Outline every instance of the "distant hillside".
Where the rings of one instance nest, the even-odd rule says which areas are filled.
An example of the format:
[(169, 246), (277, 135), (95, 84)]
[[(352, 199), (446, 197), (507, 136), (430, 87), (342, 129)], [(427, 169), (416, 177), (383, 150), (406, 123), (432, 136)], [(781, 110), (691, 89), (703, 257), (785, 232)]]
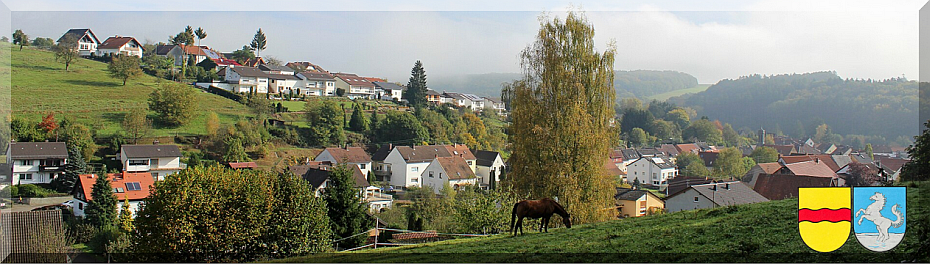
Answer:
[(833, 72), (817, 72), (812, 73), (768, 76), (752, 75), (733, 80), (728, 79), (720, 81), (702, 92), (669, 99), (679, 105), (694, 108), (698, 114), (730, 123), (735, 128), (746, 127), (756, 129), (763, 127), (771, 131), (779, 129), (790, 135), (795, 135), (803, 127), (806, 137), (815, 134), (814, 128), (821, 123), (827, 124), (833, 132), (844, 136), (848, 134), (883, 137), (888, 140), (901, 141), (918, 134), (918, 83), (897, 78), (880, 81), (842, 79)]
[[(43, 116), (51, 112), (56, 113), (56, 119), (60, 120), (65, 117), (72, 117), (76, 122), (84, 123), (101, 135), (109, 135), (119, 130), (123, 115), (134, 108), (147, 108), (148, 96), (157, 85), (157, 78), (145, 74), (138, 78), (129, 80), (125, 86), (118, 80), (109, 76), (106, 70), (107, 64), (87, 59), (77, 59), (70, 67), (69, 71), (64, 71), (64, 65), (55, 61), (55, 53), (26, 47), (21, 52), (18, 48), (12, 49), (12, 112), (14, 117), (25, 118), (38, 123)], [(196, 96), (201, 108), (194, 120), (189, 124), (178, 128), (155, 128), (152, 136), (185, 135), (206, 134), (204, 125), (206, 112), (213, 111), (217, 113), (222, 124), (230, 124), (251, 113), (244, 105), (216, 95), (198, 92)]]
[[(672, 91), (691, 88), (698, 86), (697, 79), (686, 73), (670, 71), (635, 70), (637, 71), (615, 71), (614, 84), (618, 98), (635, 96), (639, 98), (643, 98)], [(502, 83), (515, 81), (523, 76), (518, 73), (488, 73), (486, 74), (474, 74), (445, 77), (445, 76), (429, 79), (429, 88), (439, 91), (450, 91), (472, 93), (483, 96), (499, 97)]]
[[(549, 233), (539, 233), (535, 231), (516, 237), (506, 234), (480, 238), (458, 239), (412, 246), (373, 249), (347, 254), (309, 256), (277, 260), (281, 262), (535, 262), (898, 262), (913, 257), (914, 247), (922, 243), (918, 239), (920, 229), (916, 228), (918, 219), (926, 219), (928, 212), (927, 199), (919, 197), (918, 193), (930, 191), (930, 183), (922, 182), (918, 188), (908, 188), (908, 229), (904, 240), (892, 252), (905, 254), (891, 254), (873, 253), (859, 244), (854, 236), (850, 235), (842, 247), (830, 254), (818, 253), (807, 247), (799, 235), (797, 214), (798, 199), (792, 199), (720, 208), (687, 211), (576, 226), (570, 229), (561, 228), (551, 229)], [(928, 259), (916, 259), (924, 263)]]

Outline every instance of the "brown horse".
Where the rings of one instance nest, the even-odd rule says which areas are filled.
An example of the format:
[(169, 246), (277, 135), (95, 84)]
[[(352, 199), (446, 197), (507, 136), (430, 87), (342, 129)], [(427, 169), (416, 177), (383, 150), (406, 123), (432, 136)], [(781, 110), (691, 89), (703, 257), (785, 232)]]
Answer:
[(564, 208), (554, 200), (548, 198), (544, 198), (540, 200), (524, 200), (515, 204), (512, 213), (511, 230), (514, 236), (516, 235), (518, 229), (522, 235), (523, 234), (523, 230), (522, 226), (524, 217), (535, 219), (538, 218), (542, 218), (540, 230), (543, 231), (548, 232), (548, 226), (550, 218), (553, 214), (558, 214), (563, 218), (563, 223), (566, 227), (571, 228), (570, 216)]

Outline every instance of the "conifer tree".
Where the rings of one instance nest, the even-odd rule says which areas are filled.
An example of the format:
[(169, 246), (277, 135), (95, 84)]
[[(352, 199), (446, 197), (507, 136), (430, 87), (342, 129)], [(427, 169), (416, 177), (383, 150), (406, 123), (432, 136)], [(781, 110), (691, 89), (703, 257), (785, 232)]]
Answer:
[(88, 221), (96, 227), (101, 228), (115, 225), (117, 217), (117, 198), (113, 193), (111, 182), (105, 175), (96, 175), (96, 181), (92, 188), (92, 196), (86, 208), (85, 213)]
[(405, 90), (403, 96), (409, 103), (409, 104), (415, 107), (421, 107), (426, 105), (426, 93), (428, 89), (426, 75), (421, 61), (417, 60), (411, 71), (411, 76), (408, 82), (406, 92)]
[(132, 210), (128, 209), (130, 208), (128, 197), (124, 197), (122, 209), (119, 214), (118, 221), (118, 226), (121, 231), (125, 233), (131, 233), (134, 229), (133, 219), (133, 215)]
[(78, 146), (73, 146), (68, 149), (68, 162), (64, 166), (64, 173), (53, 180), (52, 183), (53, 187), (59, 192), (64, 193), (72, 193), (73, 189), (81, 174), (87, 173), (87, 167), (81, 151)]
[(364, 132), (369, 130), (370, 121), (364, 116), (364, 113), (359, 105), (355, 104), (353, 108), (354, 110), (350, 119), (349, 124), (350, 129), (357, 132)]
[(253, 39), (249, 47), (256, 52), (256, 57), (260, 57), (260, 52), (266, 48), (266, 39), (265, 35), (261, 29), (260, 27), (253, 37)]
[[(360, 200), (353, 175), (353, 170), (349, 169), (345, 164), (341, 164), (332, 169), (328, 185), (324, 193), (324, 199), (328, 207), (328, 212), (335, 239), (343, 239), (370, 229), (372, 224), (366, 213), (367, 208)], [(354, 248), (363, 244), (367, 238), (365, 234), (337, 242), (337, 246), (341, 248)]]

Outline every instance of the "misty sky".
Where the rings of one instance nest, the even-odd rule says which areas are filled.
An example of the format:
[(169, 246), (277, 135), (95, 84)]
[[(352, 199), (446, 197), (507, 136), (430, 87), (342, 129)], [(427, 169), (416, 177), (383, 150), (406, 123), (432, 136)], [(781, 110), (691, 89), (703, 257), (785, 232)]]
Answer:
[[(430, 1), (277, 1), (261, 4), (245, 1), (154, 1), (146, 3), (91, 1), (47, 1), (3, 0), (12, 11), (12, 29), (22, 29), (31, 37), (49, 37), (56, 39), (69, 28), (91, 28), (101, 40), (113, 35), (132, 36), (142, 41), (163, 42), (187, 26), (202, 27), (209, 33), (202, 43), (222, 52), (230, 52), (248, 43), (259, 26), (265, 32), (269, 43), (261, 55), (276, 57), (284, 61), (310, 61), (334, 72), (351, 72), (366, 76), (385, 77), (392, 81), (405, 82), (415, 61), (422, 60), (431, 79), (452, 75), (520, 71), (518, 55), (533, 39), (538, 30), (540, 14), (544, 11), (559, 17), (571, 4), (559, 1), (477, 1), (453, 4)], [(881, 79), (905, 75), (909, 79), (918, 79), (918, 48), (919, 10), (926, 1), (701, 1), (700, 5), (686, 1), (576, 1), (595, 28), (597, 48), (603, 52), (610, 40), (616, 40), (617, 52), (615, 70), (675, 70), (692, 74), (702, 83), (714, 83), (721, 79), (751, 74), (775, 74), (833, 70), (843, 77)]]

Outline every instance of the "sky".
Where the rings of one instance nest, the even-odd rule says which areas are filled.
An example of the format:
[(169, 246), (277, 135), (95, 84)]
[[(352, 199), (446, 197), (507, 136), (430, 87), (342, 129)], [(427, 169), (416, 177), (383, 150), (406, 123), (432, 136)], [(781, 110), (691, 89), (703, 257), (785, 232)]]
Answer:
[(562, 17), (567, 9), (583, 10), (596, 31), (594, 41), (601, 52), (613, 41), (617, 51), (615, 70), (673, 70), (693, 74), (702, 84), (753, 74), (779, 74), (818, 71), (835, 71), (843, 78), (880, 79), (904, 76), (909, 79), (919, 78), (919, 10), (927, 1), (915, 0), (883, 1), (797, 1), (791, 0), (715, 1), (474, 1), (447, 3), (436, 1), (267, 1), (260, 4), (250, 1), (186, 1), (168, 0), (137, 3), (130, 1), (97, 1), (1, 0), (11, 11), (11, 30), (21, 29), (32, 37), (57, 38), (70, 28), (91, 28), (101, 40), (113, 35), (132, 36), (143, 42), (165, 41), (188, 25), (205, 28), (209, 36), (201, 43), (222, 52), (230, 52), (249, 43), (256, 30), (261, 28), (268, 38), (267, 48), (260, 55), (275, 57), (284, 61), (310, 61), (332, 72), (347, 72), (405, 82), (415, 61), (421, 60), (431, 79), (466, 74), (521, 72), (518, 54), (531, 43), (539, 30), (539, 16)]

